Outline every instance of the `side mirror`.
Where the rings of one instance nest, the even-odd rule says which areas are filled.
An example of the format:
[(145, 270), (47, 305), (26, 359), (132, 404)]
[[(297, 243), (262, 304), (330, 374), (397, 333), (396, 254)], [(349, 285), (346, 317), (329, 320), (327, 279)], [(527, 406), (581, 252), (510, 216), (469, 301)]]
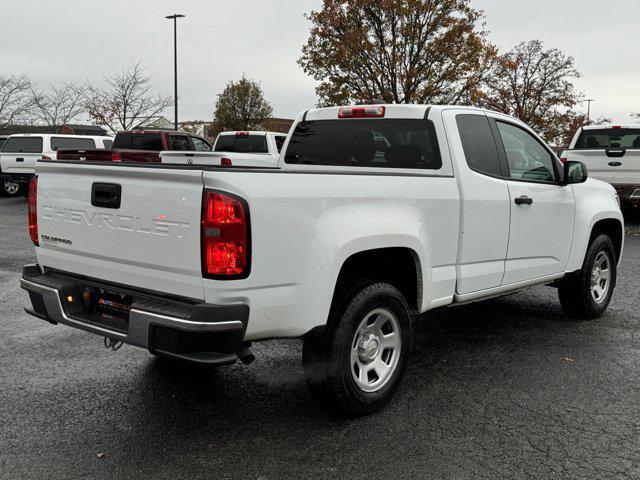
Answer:
[(564, 184), (575, 184), (582, 183), (586, 181), (588, 177), (588, 173), (586, 165), (584, 163), (577, 161), (568, 161), (564, 163)]

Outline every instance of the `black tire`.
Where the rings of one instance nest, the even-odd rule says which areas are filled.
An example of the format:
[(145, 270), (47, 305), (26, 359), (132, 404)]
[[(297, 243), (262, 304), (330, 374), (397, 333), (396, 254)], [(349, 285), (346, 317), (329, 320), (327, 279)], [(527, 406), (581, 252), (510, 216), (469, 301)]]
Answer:
[(25, 189), (23, 185), (19, 183), (10, 182), (2, 179), (1, 184), (1, 191), (3, 196), (14, 197), (18, 196), (23, 195)]
[[(334, 305), (326, 327), (313, 331), (304, 338), (303, 363), (305, 378), (312, 394), (322, 403), (344, 413), (355, 416), (371, 414), (379, 410), (389, 401), (399, 384), (411, 352), (412, 336), (411, 319), (408, 305), (400, 292), (391, 284), (370, 282), (346, 294)], [(382, 343), (378, 344), (374, 335), (366, 344), (368, 348), (362, 350), (365, 356), (375, 351), (375, 360), (367, 358), (373, 368), (381, 360), (392, 366), (387, 374), (383, 369), (380, 377), (375, 368), (370, 380), (368, 375), (363, 381), (372, 383), (367, 387), (375, 390), (366, 391), (354, 377), (352, 350), (361, 351), (353, 347), (361, 344), (358, 339), (364, 322), (366, 329), (372, 328), (379, 323), (390, 332), (396, 333), (399, 346), (395, 348), (385, 348)], [(372, 323), (370, 328), (364, 321), (369, 317)]]
[[(608, 307), (616, 284), (617, 268), (617, 260), (614, 246), (609, 236), (601, 234), (592, 241), (587, 251), (583, 265), (581, 270), (570, 275), (563, 279), (558, 289), (560, 301), (565, 314), (575, 318), (593, 319), (602, 315)], [(604, 254), (608, 260), (607, 268), (609, 272), (609, 282), (606, 293), (601, 295), (596, 299), (592, 293), (592, 273), (596, 260), (603, 258)]]

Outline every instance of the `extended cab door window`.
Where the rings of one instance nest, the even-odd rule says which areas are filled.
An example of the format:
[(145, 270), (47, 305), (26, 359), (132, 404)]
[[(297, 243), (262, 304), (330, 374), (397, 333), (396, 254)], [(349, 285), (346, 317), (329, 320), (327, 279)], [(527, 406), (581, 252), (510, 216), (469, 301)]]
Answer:
[(509, 170), (508, 177), (514, 179), (533, 181), (555, 182), (557, 178), (555, 170), (555, 157), (534, 137), (529, 133), (523, 129), (511, 124), (497, 121), (497, 125), (504, 147)]
[(286, 138), (286, 136), (282, 135), (277, 135), (279, 136), (275, 136), (275, 143), (277, 148), (277, 152), (280, 153), (285, 142)]
[(456, 117), (459, 132), (464, 151), (467, 164), (473, 170), (477, 172), (494, 176), (501, 176), (502, 174), (498, 152), (488, 119), (483, 115), (465, 115), (463, 114)]

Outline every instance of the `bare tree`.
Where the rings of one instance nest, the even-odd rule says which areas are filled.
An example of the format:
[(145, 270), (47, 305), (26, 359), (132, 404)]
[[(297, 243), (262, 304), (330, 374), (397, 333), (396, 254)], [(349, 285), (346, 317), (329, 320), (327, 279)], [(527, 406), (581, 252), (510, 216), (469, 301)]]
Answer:
[(31, 93), (31, 89), (32, 83), (29, 78), (23, 75), (11, 75), (7, 76), (0, 76), (0, 128), (4, 128), (8, 125), (24, 119), (28, 116), (33, 106), (33, 99)]
[(545, 49), (541, 41), (535, 40), (518, 44), (510, 51), (500, 56), (494, 65), (490, 74), (485, 78), (484, 87), (476, 100), (479, 105), (517, 117), (540, 133), (549, 142), (558, 142), (563, 135), (566, 125), (579, 121), (575, 119), (576, 113), (572, 110), (582, 97), (572, 82), (581, 76), (574, 64), (574, 58), (557, 49)]
[(146, 75), (144, 67), (138, 62), (124, 68), (122, 72), (111, 77), (103, 78), (108, 86), (104, 89), (88, 84), (84, 95), (86, 109), (93, 123), (107, 128), (114, 133), (121, 130), (130, 130), (138, 127), (162, 113), (167, 108), (173, 104), (172, 98), (167, 95), (154, 95), (150, 93), (152, 85), (150, 76)]
[(82, 88), (72, 83), (66, 82), (60, 87), (52, 86), (48, 92), (44, 93), (40, 91), (32, 85), (31, 89), (34, 106), (34, 111), (33, 113), (35, 120), (52, 127), (58, 127), (66, 124), (77, 118), (79, 115), (85, 111), (85, 105)]

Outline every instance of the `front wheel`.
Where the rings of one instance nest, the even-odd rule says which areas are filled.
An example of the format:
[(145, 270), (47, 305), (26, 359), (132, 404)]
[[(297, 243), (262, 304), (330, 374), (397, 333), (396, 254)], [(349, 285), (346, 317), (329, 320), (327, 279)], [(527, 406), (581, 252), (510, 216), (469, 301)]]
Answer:
[(339, 410), (352, 415), (361, 415), (373, 413), (383, 407), (391, 397), (399, 384), (402, 374), (410, 355), (412, 340), (411, 320), (408, 306), (401, 293), (394, 286), (384, 283), (370, 283), (346, 295), (336, 305), (323, 332), (308, 335), (304, 340), (303, 359), (305, 377), (312, 392), (319, 399)]
[(2, 192), (7, 196), (15, 197), (22, 193), (22, 189), (19, 183), (12, 182), (4, 180), (2, 183)]
[(591, 319), (596, 318), (603, 314), (610, 302), (616, 282), (617, 266), (614, 246), (609, 236), (602, 234), (593, 240), (587, 251), (582, 269), (578, 272), (570, 275), (562, 281), (559, 287), (559, 296), (562, 307), (567, 314), (574, 317)]

